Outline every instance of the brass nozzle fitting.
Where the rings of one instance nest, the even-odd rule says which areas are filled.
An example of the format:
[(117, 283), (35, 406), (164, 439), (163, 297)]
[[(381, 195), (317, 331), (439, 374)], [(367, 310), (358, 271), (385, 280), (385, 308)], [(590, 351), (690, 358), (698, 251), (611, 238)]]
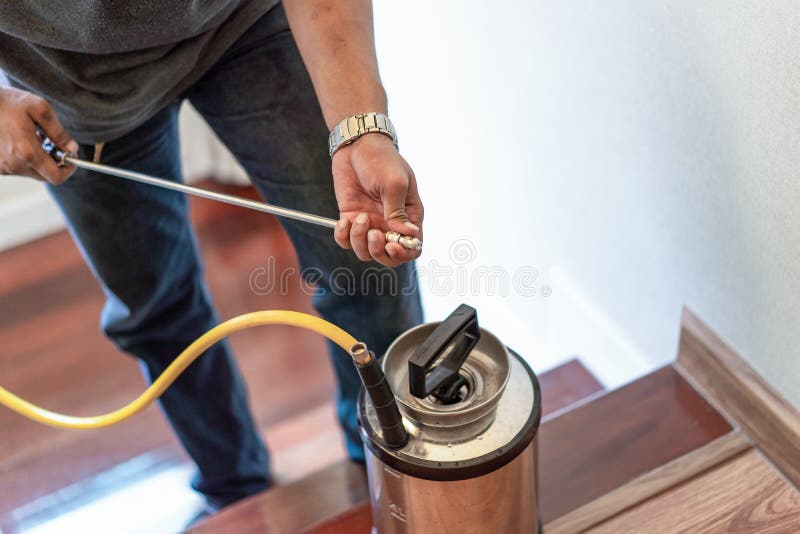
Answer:
[(394, 395), (382, 369), (378, 361), (363, 342), (357, 342), (349, 350), (364, 388), (365, 394), (371, 401), (373, 409), (381, 430), (381, 439), (392, 449), (402, 448), (408, 442), (409, 436), (404, 426), (402, 416), (400, 412)]
[(366, 344), (362, 342), (358, 342), (350, 348), (350, 354), (352, 358), (357, 365), (362, 366), (369, 364), (373, 358), (372, 353), (368, 349)]
[(403, 235), (389, 230), (385, 235), (387, 242), (394, 242), (399, 244), (409, 250), (422, 251), (422, 242), (417, 238)]

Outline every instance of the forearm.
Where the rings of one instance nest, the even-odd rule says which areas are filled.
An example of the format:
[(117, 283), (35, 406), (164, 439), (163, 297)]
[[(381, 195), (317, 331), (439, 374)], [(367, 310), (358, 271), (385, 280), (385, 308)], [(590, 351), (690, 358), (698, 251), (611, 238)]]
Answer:
[(375, 49), (371, 0), (283, 0), (288, 20), (299, 49), (310, 75), (329, 129), (348, 116), (371, 111), (387, 113), (386, 95), (379, 76)]

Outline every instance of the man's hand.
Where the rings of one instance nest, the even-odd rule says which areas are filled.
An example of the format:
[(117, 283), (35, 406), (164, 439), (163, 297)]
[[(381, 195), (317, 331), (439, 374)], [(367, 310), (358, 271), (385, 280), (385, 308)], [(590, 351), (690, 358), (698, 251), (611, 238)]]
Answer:
[[(419, 252), (408, 250), (396, 243), (386, 243), (385, 231), (390, 230), (422, 239), (421, 229), (423, 210), (413, 172), (397, 151), (389, 138), (379, 133), (369, 133), (335, 152), (332, 163), (335, 190), (340, 212), (340, 220), (334, 232), (336, 241), (343, 247), (352, 248), (357, 256), (364, 261), (373, 259), (387, 266), (396, 266), (419, 256)], [(386, 95), (379, 76), (374, 40), (371, 0), (283, 0), (290, 27), (314, 85), (327, 126), (329, 130), (346, 117), (370, 111), (387, 114)]]
[(37, 132), (37, 128), (58, 147), (69, 152), (77, 152), (78, 144), (66, 132), (60, 123), (55, 112), (48, 102), (41, 98), (28, 92), (6, 87), (0, 89), (0, 174), (11, 174), (28, 176), (57, 185), (68, 179), (75, 172), (75, 167), (59, 167), (42, 148), (43, 139)]
[(397, 243), (387, 243), (385, 237), (386, 229), (422, 239), (423, 208), (418, 192), (414, 174), (406, 161), (399, 155), (390, 138), (378, 133), (371, 133), (362, 136), (353, 143), (341, 148), (334, 154), (332, 164), (335, 190), (340, 212), (340, 219), (334, 231), (335, 239), (340, 246), (354, 251), (358, 258), (364, 261), (375, 260), (384, 265), (394, 267), (418, 257), (420, 252), (406, 249)]

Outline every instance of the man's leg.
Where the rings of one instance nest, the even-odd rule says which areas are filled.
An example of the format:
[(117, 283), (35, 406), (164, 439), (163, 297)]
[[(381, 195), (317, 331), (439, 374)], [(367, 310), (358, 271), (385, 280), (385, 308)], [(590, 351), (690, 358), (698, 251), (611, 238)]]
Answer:
[[(186, 95), (245, 168), (261, 194), (270, 202), (334, 218), (338, 216), (327, 148), (327, 131), (311, 82), (288, 27), (283, 8), (279, 5), (263, 17), (232, 48)], [(334, 241), (332, 230), (283, 219), (283, 224), (296, 247), (302, 270), (317, 284), (318, 292), (314, 297), (314, 305), (323, 317), (350, 332), (381, 356), (388, 346), (398, 335), (423, 320), (413, 265), (405, 265), (393, 270), (359, 261), (352, 252), (339, 248)], [(338, 381), (338, 415), (345, 433), (348, 452), (353, 459), (362, 460), (364, 455), (357, 429), (355, 404), (360, 382), (349, 357), (339, 347), (329, 344)]]
[[(107, 299), (101, 318), (102, 329), (121, 349), (139, 358), (151, 380), (158, 376), (185, 347), (217, 323), (204, 283), (195, 238), (188, 220), (188, 202), (183, 195), (142, 184), (79, 170), (67, 183), (49, 190), (68, 220), (74, 238), (104, 289)], [(195, 361), (161, 398), (161, 405), (180, 440), (200, 470), (193, 484), (215, 506), (221, 506), (269, 487), (268, 455), (249, 412), (244, 384), (226, 344), (221, 342)], [(181, 181), (177, 131), (177, 104), (169, 107), (130, 134), (103, 147), (102, 163)], [(92, 147), (82, 147), (83, 157), (91, 157)]]
[[(241, 163), (262, 195), (272, 203), (334, 218), (338, 217), (327, 148), (327, 130), (309, 77), (288, 28), (283, 8), (279, 5), (264, 16), (232, 48), (186, 95)], [(319, 289), (312, 302), (321, 315), (364, 341), (380, 356), (398, 335), (423, 320), (413, 266), (406, 265), (394, 270), (359, 261), (351, 251), (341, 250), (334, 241), (332, 230), (288, 220), (281, 220), (297, 250), (301, 266)], [(357, 430), (355, 403), (360, 384), (352, 363), (342, 350), (330, 344), (335, 371), (339, 379), (338, 414), (345, 433), (348, 452), (356, 461), (364, 458)]]

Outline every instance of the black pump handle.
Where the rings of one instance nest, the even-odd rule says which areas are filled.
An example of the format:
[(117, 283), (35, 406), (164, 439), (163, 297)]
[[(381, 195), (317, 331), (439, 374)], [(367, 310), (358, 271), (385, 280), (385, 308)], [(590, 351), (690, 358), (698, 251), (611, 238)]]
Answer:
[[(446, 320), (439, 324), (423, 343), (417, 348), (409, 360), (409, 385), (410, 393), (418, 398), (425, 398), (441, 386), (458, 377), (460, 368), (480, 338), (480, 332), (477, 319), (477, 313), (475, 309), (465, 304), (461, 304)], [(433, 364), (449, 346), (453, 347), (451, 351), (436, 367), (431, 370)]]

